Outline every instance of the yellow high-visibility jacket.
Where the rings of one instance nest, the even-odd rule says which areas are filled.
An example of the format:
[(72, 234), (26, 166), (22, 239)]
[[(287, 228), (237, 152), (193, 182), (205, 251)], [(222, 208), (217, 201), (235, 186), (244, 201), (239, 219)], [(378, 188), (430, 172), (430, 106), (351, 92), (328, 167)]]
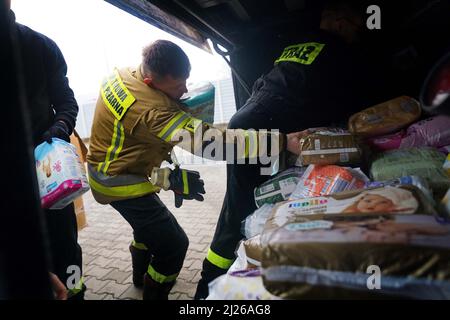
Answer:
[[(89, 181), (94, 197), (99, 202), (105, 204), (118, 200), (138, 197), (160, 190), (149, 181), (149, 176), (154, 167), (159, 167), (164, 160), (170, 160), (170, 152), (178, 139), (173, 139), (180, 133), (188, 134), (192, 137), (190, 146), (181, 142), (180, 146), (191, 152), (196, 152), (198, 148), (202, 148), (204, 144), (194, 144), (195, 137), (202, 139), (207, 129), (215, 130), (225, 137), (232, 132), (240, 131), (247, 141), (250, 137), (246, 130), (218, 130), (184, 112), (179, 104), (160, 91), (152, 88), (144, 84), (140, 66), (136, 68), (117, 69), (103, 81), (96, 107), (87, 158), (88, 165)], [(284, 148), (284, 136), (279, 134), (279, 144)], [(252, 152), (258, 151), (246, 150), (245, 157), (250, 157)]]

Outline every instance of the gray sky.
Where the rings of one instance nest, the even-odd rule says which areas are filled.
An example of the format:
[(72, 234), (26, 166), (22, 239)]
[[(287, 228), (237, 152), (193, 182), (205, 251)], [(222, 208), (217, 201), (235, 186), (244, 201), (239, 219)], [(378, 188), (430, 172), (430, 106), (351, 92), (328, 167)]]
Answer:
[(44, 34), (53, 39), (61, 49), (68, 65), (68, 73), (70, 84), (76, 95), (79, 96), (98, 92), (101, 79), (115, 67), (133, 66), (139, 64), (141, 57), (141, 50), (147, 44), (157, 39), (166, 39), (177, 43), (187, 54), (191, 60), (192, 68), (191, 76), (187, 82), (210, 81), (229, 77), (229, 70), (227, 65), (220, 56), (216, 54), (212, 55), (170, 35), (101, 0), (12, 0), (12, 8), (16, 15), (17, 22), (24, 24), (35, 30)]

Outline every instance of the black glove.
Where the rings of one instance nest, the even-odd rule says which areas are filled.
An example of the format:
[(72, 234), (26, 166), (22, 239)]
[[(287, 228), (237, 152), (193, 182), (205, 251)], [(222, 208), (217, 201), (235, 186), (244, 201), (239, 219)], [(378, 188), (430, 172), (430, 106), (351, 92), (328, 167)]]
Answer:
[(169, 189), (173, 191), (175, 196), (175, 207), (178, 208), (182, 206), (183, 199), (188, 200), (204, 201), (202, 194), (205, 194), (204, 181), (200, 177), (199, 172), (190, 170), (180, 169), (177, 165), (176, 168), (170, 173), (169, 178), (170, 185)]
[(70, 142), (69, 131), (69, 129), (65, 122), (59, 120), (56, 122), (43, 134), (42, 139), (47, 142), (51, 144), (52, 142), (52, 138), (57, 138)]

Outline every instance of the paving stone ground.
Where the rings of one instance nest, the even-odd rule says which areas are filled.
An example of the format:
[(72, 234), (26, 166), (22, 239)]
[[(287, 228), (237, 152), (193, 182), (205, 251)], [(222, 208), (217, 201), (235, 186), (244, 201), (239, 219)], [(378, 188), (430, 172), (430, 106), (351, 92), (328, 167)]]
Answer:
[[(134, 300), (142, 298), (142, 291), (134, 287), (132, 283), (132, 275), (131, 258), (128, 247), (132, 239), (132, 229), (124, 219), (109, 205), (104, 206), (96, 203), (89, 191), (83, 197), (88, 226), (79, 232), (79, 242), (83, 250), (84, 277), (87, 288), (86, 299), (93, 300), (129, 299)], [(174, 206), (173, 192), (160, 192), (160, 198), (174, 215), (189, 237), (190, 243), (186, 258), (176, 284), (172, 290), (169, 299), (176, 300), (192, 299), (199, 279), (202, 263), (213, 235), (225, 192), (226, 184), (226, 168), (224, 164), (209, 164), (205, 165), (191, 165), (182, 167), (199, 171), (205, 183), (206, 194), (204, 202), (190, 201), (184, 201), (183, 206), (177, 210)]]

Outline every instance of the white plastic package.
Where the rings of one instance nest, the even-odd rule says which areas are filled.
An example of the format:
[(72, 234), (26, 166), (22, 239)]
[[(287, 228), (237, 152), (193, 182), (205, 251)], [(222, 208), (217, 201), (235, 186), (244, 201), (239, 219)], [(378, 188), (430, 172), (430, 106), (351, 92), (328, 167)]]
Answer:
[(72, 202), (73, 200), (89, 190), (89, 185), (86, 176), (85, 169), (78, 155), (74, 146), (67, 142), (57, 138), (52, 138), (52, 144), (45, 142), (36, 147), (34, 152), (38, 183), (41, 202), (41, 206), (46, 209), (62, 209)]
[(217, 278), (209, 284), (209, 295), (206, 300), (279, 300), (281, 299), (269, 293), (264, 287), (261, 275), (260, 268), (257, 269), (243, 270), (230, 274), (223, 275)]
[(264, 204), (261, 208), (257, 209), (254, 213), (248, 216), (242, 223), (242, 234), (248, 239), (253, 237), (259, 234), (263, 231), (265, 223), (270, 215), (273, 208), (276, 204)]

